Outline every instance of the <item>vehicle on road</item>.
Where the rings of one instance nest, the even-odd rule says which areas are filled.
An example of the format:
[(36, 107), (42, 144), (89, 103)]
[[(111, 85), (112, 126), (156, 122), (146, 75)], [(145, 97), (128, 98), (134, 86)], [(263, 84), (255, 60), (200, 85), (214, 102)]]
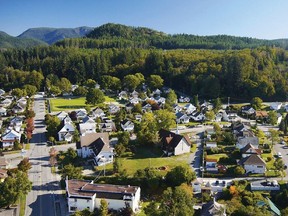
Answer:
[(278, 158), (282, 158), (282, 156), (281, 152), (278, 152), (277, 154)]

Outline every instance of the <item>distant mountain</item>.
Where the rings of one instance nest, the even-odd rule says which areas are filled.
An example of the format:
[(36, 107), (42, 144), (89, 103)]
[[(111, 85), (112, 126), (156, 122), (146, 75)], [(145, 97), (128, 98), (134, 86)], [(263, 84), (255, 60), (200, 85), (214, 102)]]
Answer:
[(11, 36), (6, 33), (2, 31), (0, 31), (0, 47), (1, 49), (10, 48), (24, 48), (36, 46), (43, 45), (47, 45), (45, 42), (34, 39), (29, 39), (19, 38)]
[(27, 30), (18, 36), (18, 38), (32, 38), (40, 40), (45, 42), (51, 45), (52, 44), (60, 40), (62, 40), (66, 38), (79, 38), (84, 36), (93, 30), (93, 28), (92, 27), (88, 27), (68, 28), (53, 28), (41, 27), (39, 28), (32, 28)]

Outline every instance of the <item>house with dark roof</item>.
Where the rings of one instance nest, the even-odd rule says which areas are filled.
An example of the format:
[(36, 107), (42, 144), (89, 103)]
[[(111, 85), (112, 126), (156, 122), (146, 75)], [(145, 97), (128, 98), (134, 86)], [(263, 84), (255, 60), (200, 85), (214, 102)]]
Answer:
[(174, 155), (178, 155), (190, 152), (191, 144), (189, 137), (186, 135), (182, 135), (171, 132), (167, 130), (161, 129), (159, 132), (159, 136), (161, 140), (162, 148), (163, 152), (168, 156)]
[(259, 155), (255, 154), (251, 154), (250, 156), (243, 158), (238, 162), (240, 166), (241, 164), (247, 173), (255, 173), (264, 174), (266, 170), (266, 164), (265, 162)]
[(140, 193), (141, 189), (137, 186), (123, 185), (99, 184), (94, 184), (94, 181), (80, 180), (70, 180), (66, 179), (66, 189), (68, 209), (70, 213), (83, 210), (88, 208), (92, 213), (96, 208), (100, 208), (101, 204), (101, 199), (105, 199), (107, 201), (109, 209), (118, 210), (124, 208), (128, 205), (130, 206), (133, 212), (137, 212), (140, 206)]
[(110, 147), (109, 142), (109, 134), (107, 133), (86, 133), (85, 135), (80, 137), (80, 142), (76, 143), (77, 155), (83, 158), (89, 158), (93, 159), (94, 163), (99, 166), (109, 163), (113, 162), (114, 153), (113, 152), (113, 148)]

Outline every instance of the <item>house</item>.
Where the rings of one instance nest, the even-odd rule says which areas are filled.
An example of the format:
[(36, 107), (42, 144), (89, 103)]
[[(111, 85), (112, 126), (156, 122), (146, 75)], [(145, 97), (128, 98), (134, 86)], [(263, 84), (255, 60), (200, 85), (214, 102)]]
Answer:
[(277, 111), (281, 109), (282, 105), (282, 103), (280, 102), (274, 102), (276, 103), (271, 103), (270, 108), (272, 110), (273, 110)]
[(131, 94), (132, 97), (137, 98), (138, 98), (139, 94), (138, 92), (134, 90)]
[(134, 129), (134, 123), (132, 121), (125, 119), (127, 120), (125, 120), (121, 122), (121, 128), (124, 130), (122, 131), (132, 132)]
[(141, 99), (137, 97), (138, 98), (132, 97), (133, 98), (129, 99), (129, 103), (134, 105), (140, 103), (142, 100)]
[(178, 98), (179, 103), (189, 103), (190, 102), (190, 98), (188, 97), (180, 96), (179, 100)]
[(205, 132), (207, 136), (207, 139), (210, 140), (211, 140), (211, 136), (216, 134), (215, 129), (213, 128), (207, 128)]
[(76, 112), (76, 116), (78, 121), (81, 120), (87, 116), (87, 111), (84, 109), (80, 109), (75, 111)]
[(142, 118), (142, 115), (140, 114), (136, 114), (135, 116), (135, 120), (139, 122), (141, 122)]
[(252, 146), (249, 142), (245, 147), (241, 149), (242, 158), (244, 158), (250, 156), (252, 154), (262, 155), (260, 154), (262, 153), (261, 149), (256, 149), (253, 145)]
[(190, 103), (189, 103), (185, 105), (184, 108), (186, 112), (186, 114), (190, 114), (194, 112), (194, 110), (195, 112), (197, 108), (193, 105)]
[(0, 107), (0, 116), (6, 116), (7, 114), (7, 109), (3, 107)]
[(267, 112), (268, 111), (256, 111), (254, 115), (255, 115), (255, 118), (256, 120), (261, 119), (266, 121), (269, 116)]
[(205, 167), (206, 171), (211, 172), (217, 172), (218, 170), (217, 163), (217, 159), (209, 158), (207, 158), (205, 159), (206, 165)]
[(13, 147), (15, 141), (16, 143), (16, 141), (20, 142), (21, 134), (18, 132), (12, 129), (11, 130), (7, 130), (2, 136), (2, 148), (6, 148)]
[(13, 105), (12, 111), (15, 113), (21, 113), (25, 111), (25, 107), (22, 107), (22, 104), (21, 106), (18, 102), (14, 107)]
[(125, 91), (121, 91), (118, 95), (119, 100), (124, 99), (126, 100), (128, 97), (128, 93)]
[(66, 189), (68, 209), (70, 213), (83, 210), (88, 209), (92, 212), (97, 208), (99, 209), (101, 205), (101, 199), (105, 199), (107, 201), (109, 209), (119, 210), (126, 207), (126, 204), (130, 206), (133, 212), (137, 212), (140, 207), (140, 187), (127, 185), (122, 185), (100, 184), (96, 184), (92, 181), (84, 180), (70, 180), (66, 179)]
[(217, 148), (217, 142), (215, 141), (207, 141), (206, 144), (206, 149)]
[(264, 160), (259, 156), (256, 154), (251, 154), (250, 156), (243, 158), (239, 161), (239, 164), (242, 165), (246, 172), (247, 173), (255, 173), (264, 174), (266, 170), (266, 164)]
[(111, 114), (115, 114), (120, 111), (120, 107), (116, 105), (112, 104), (111, 103), (108, 107), (108, 112)]
[(240, 108), (242, 109), (241, 110), (242, 114), (245, 114), (251, 116), (249, 115), (254, 115), (256, 111), (253, 107), (249, 106), (244, 106)]
[(162, 129), (159, 132), (159, 136), (161, 140), (162, 148), (163, 152), (168, 156), (173, 155), (178, 155), (190, 152), (191, 144), (189, 137), (186, 135), (183, 136), (183, 135), (178, 134)]
[(152, 94), (154, 95), (156, 95), (160, 96), (162, 92), (161, 90), (157, 89), (155, 91), (154, 90)]
[(96, 107), (98, 108), (93, 109), (90, 116), (94, 119), (104, 117), (102, 116), (106, 116), (105, 115), (104, 111), (100, 108)]
[(58, 133), (58, 140), (61, 141), (65, 141), (70, 142), (72, 141), (75, 130), (74, 125), (71, 123), (66, 123), (61, 129)]
[(242, 149), (248, 144), (252, 145), (255, 149), (258, 149), (259, 143), (259, 139), (258, 137), (253, 135), (254, 136), (242, 136), (237, 138), (236, 147), (237, 148), (241, 150)]
[(22, 97), (16, 102), (20, 104), (20, 106), (25, 107), (26, 107), (27, 103), (27, 99), (24, 97)]
[(151, 104), (148, 103), (146, 104), (142, 107), (142, 112), (149, 112), (153, 109), (152, 108)]
[(134, 107), (134, 104), (129, 102), (129, 103), (125, 105), (125, 108), (128, 113), (131, 113)]
[(98, 166), (104, 165), (108, 163), (112, 163), (113, 161), (114, 154), (113, 153), (113, 148), (110, 148), (109, 143), (109, 134), (107, 133), (88, 133), (83, 136), (80, 137), (80, 142), (76, 143), (77, 152), (78, 156), (79, 156), (83, 158), (91, 157)]
[(68, 115), (65, 117), (64, 118), (62, 121), (64, 124), (71, 123), (72, 123), (72, 120)]
[(200, 112), (194, 112), (193, 114), (192, 112), (191, 118), (193, 121), (200, 122), (204, 121), (206, 118), (204, 114)]
[(116, 129), (115, 125), (113, 121), (107, 117), (103, 116), (101, 119), (102, 121), (103, 122), (99, 123), (99, 130), (102, 132), (109, 132), (116, 131)]
[(85, 116), (83, 120), (82, 118), (82, 122), (84, 123), (80, 123), (79, 126), (80, 133), (81, 135), (85, 135), (87, 133), (96, 133), (96, 122), (91, 118), (87, 116), (86, 117)]
[(180, 112), (182, 109), (182, 107), (177, 104), (173, 104), (173, 106), (172, 106), (175, 112), (176, 113)]
[(277, 181), (277, 180), (270, 181), (264, 180), (262, 181), (254, 181), (250, 183), (251, 192), (252, 191), (278, 191), (280, 190), (280, 186)]
[(0, 105), (3, 107), (8, 107), (12, 104), (12, 100), (7, 98), (6, 99), (2, 101)]
[(61, 121), (63, 121), (63, 120), (67, 115), (68, 117), (68, 113), (64, 111), (62, 111), (56, 114), (57, 118)]
[(185, 113), (179, 112), (177, 113), (176, 114), (176, 122), (179, 123), (189, 123), (189, 118), (190, 120), (189, 115), (188, 117)]

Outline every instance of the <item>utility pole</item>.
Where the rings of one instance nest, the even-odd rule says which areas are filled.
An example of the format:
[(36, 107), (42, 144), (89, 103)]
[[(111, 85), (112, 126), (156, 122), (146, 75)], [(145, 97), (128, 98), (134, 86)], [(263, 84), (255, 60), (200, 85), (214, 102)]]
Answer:
[(228, 109), (229, 111), (230, 101), (230, 97), (228, 97), (228, 104), (227, 102)]

